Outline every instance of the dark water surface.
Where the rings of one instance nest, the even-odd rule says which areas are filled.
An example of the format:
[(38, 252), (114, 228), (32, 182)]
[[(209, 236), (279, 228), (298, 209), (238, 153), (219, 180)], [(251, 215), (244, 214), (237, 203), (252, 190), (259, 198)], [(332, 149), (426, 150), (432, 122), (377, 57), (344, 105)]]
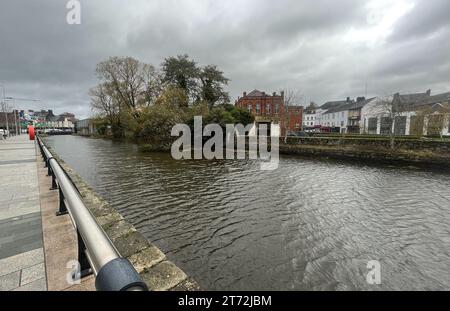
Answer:
[[(385, 168), (361, 164), (309, 160), (292, 157), (282, 157), (278, 171), (260, 171), (258, 162), (249, 160), (231, 161), (174, 161), (169, 154), (139, 154), (136, 145), (71, 136), (60, 136), (47, 139), (55, 151), (142, 233), (159, 247), (205, 289), (226, 290), (450, 290), (450, 173), (391, 167)], [(369, 285), (366, 281), (368, 260), (379, 260), (381, 264), (381, 285)]]

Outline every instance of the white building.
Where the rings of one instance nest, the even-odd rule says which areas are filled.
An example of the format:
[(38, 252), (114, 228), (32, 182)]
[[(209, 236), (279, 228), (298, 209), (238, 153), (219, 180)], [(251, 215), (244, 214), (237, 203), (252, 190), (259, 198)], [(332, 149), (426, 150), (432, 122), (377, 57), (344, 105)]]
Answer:
[(361, 111), (364, 133), (370, 134), (387, 135), (393, 133), (396, 135), (415, 135), (419, 136), (426, 135), (450, 135), (450, 111), (449, 107), (450, 97), (450, 93), (447, 93), (431, 96), (431, 90), (424, 93), (420, 93), (403, 95), (397, 94), (383, 98), (377, 98), (365, 106)]
[(309, 132), (321, 131), (320, 130), (320, 123), (321, 115), (324, 111), (322, 109), (312, 104), (303, 111), (302, 122), (304, 131)]
[(363, 132), (363, 124), (361, 116), (362, 108), (374, 100), (374, 98), (366, 99), (363, 97), (358, 97), (356, 101), (349, 98), (345, 101), (328, 102), (320, 108), (324, 108), (331, 107), (321, 114), (320, 123), (322, 131), (327, 131), (339, 133), (352, 133), (359, 134)]

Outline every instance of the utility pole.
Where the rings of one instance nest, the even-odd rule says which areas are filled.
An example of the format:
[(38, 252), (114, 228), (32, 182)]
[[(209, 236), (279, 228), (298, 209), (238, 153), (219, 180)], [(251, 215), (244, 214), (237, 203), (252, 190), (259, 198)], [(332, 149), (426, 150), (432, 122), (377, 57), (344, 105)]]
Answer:
[(0, 84), (2, 86), (3, 94), (3, 102), (2, 106), (5, 118), (6, 126), (7, 127), (6, 129), (8, 133), (8, 137), (10, 137), (9, 126), (7, 110), (6, 103), (5, 92), (5, 88), (3, 84)]
[(17, 111), (15, 108), (13, 111), (14, 115), (15, 129), (15, 135), (17, 136), (21, 134), (18, 131), (17, 116), (16, 117)]

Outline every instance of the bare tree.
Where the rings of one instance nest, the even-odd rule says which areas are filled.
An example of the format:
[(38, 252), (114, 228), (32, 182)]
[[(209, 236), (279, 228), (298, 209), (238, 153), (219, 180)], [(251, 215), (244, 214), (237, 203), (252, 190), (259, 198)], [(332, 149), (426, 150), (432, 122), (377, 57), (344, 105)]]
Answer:
[(91, 97), (91, 103), (93, 111), (102, 117), (105, 117), (111, 125), (119, 123), (120, 113), (120, 104), (117, 100), (114, 95), (114, 88), (111, 84), (103, 83), (89, 90), (89, 94)]
[(290, 118), (289, 107), (294, 106), (295, 106), (296, 101), (300, 100), (302, 96), (299, 90), (285, 89), (284, 90), (280, 90), (280, 93), (284, 96), (283, 100), (285, 108), (285, 114), (284, 118), (285, 126), (285, 133), (284, 142), (286, 145), (287, 141), (288, 133), (288, 129), (290, 122)]
[(450, 103), (438, 103), (440, 104), (429, 105), (425, 106), (418, 110), (416, 114), (418, 118), (427, 119), (427, 135), (439, 135), (442, 140), (443, 136), (443, 131), (446, 126), (447, 122), (450, 122), (449, 118), (450, 118)]
[(402, 101), (399, 94), (395, 94), (394, 96), (389, 96), (379, 97), (381, 109), (378, 114), (380, 117), (380, 134), (383, 134), (387, 132), (390, 138), (390, 148), (393, 149), (395, 148), (395, 138), (398, 133), (396, 133), (396, 122), (400, 122), (399, 121), (401, 117), (405, 117), (404, 113), (408, 111), (412, 108), (410, 103)]
[(9, 137), (9, 127), (8, 114), (8, 110), (9, 108), (5, 99), (3, 95), (3, 97), (1, 103), (2, 111), (5, 118), (6, 131), (8, 134)]
[(149, 64), (144, 64), (142, 69), (143, 79), (143, 89), (142, 96), (139, 103), (140, 106), (149, 106), (153, 105), (163, 92), (164, 91), (163, 82), (163, 77), (162, 73), (155, 69), (155, 67)]
[(114, 90), (114, 94), (117, 95), (117, 99), (123, 106), (128, 108), (133, 114), (136, 110), (140, 96), (144, 93), (145, 85), (145, 77), (148, 76), (149, 69), (147, 65), (131, 57), (111, 57), (108, 59), (98, 64), (96, 71), (99, 78), (104, 82), (108, 83)]

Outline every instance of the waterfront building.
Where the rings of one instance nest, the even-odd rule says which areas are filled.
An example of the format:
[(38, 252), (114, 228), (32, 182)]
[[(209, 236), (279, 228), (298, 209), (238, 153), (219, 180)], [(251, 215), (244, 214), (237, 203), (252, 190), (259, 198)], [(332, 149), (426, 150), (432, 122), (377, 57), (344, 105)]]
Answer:
[(450, 92), (435, 95), (431, 95), (431, 89), (423, 93), (406, 94), (402, 95), (398, 93), (384, 98), (376, 98), (362, 109), (362, 118), (364, 122), (364, 133), (370, 134), (389, 135), (393, 132), (396, 135), (413, 135), (417, 136), (428, 135), (433, 136), (450, 135)]
[(20, 122), (28, 124), (32, 124), (38, 129), (48, 130), (53, 129), (59, 129), (63, 130), (74, 131), (76, 119), (73, 113), (66, 112), (59, 115), (55, 115), (52, 110), (42, 110), (38, 111), (28, 110), (21, 110), (19, 114), (20, 116)]
[(92, 119), (89, 118), (87, 119), (80, 120), (75, 123), (75, 132), (79, 135), (85, 136), (89, 136), (95, 134), (97, 134), (97, 129)]
[(266, 124), (269, 130), (268, 134), (284, 136), (285, 132), (285, 117), (286, 109), (284, 103), (284, 91), (279, 94), (275, 92), (270, 95), (258, 90), (254, 90), (249, 93), (243, 92), (243, 96), (238, 98), (235, 105), (248, 111), (255, 116), (255, 123), (250, 133), (254, 135), (258, 133), (259, 126), (262, 124)]
[(289, 106), (288, 109), (288, 119), (287, 121), (288, 131), (293, 132), (298, 132), (303, 130), (302, 124), (303, 116), (304, 109), (303, 106)]
[(369, 103), (375, 99), (373, 98), (367, 99), (364, 97), (359, 97), (355, 100), (348, 98), (344, 101), (329, 102), (320, 107), (326, 112), (322, 112), (320, 121), (322, 131), (328, 132), (347, 133), (359, 134), (363, 132), (363, 127), (361, 115), (362, 109)]
[(324, 111), (315, 104), (311, 103), (308, 107), (304, 109), (302, 124), (303, 124), (303, 130), (307, 132), (320, 132), (320, 123), (321, 115)]

